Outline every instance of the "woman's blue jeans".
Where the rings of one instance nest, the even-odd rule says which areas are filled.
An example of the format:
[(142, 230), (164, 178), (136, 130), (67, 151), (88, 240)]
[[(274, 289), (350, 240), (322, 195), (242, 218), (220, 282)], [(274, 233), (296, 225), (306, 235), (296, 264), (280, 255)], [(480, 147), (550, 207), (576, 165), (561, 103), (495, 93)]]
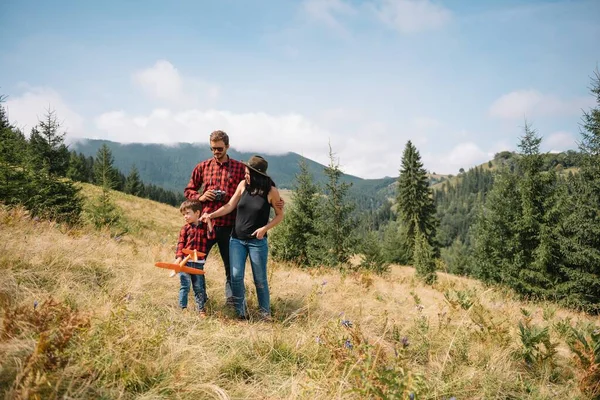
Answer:
[[(179, 304), (181, 308), (187, 308), (189, 291), (190, 291), (190, 286), (193, 288), (195, 301), (198, 311), (204, 310), (206, 295), (206, 284), (204, 275), (191, 274), (180, 272), (180, 279)], [(204, 270), (204, 262), (194, 262), (188, 261), (186, 265), (189, 267)]]
[(236, 311), (239, 316), (246, 316), (247, 305), (246, 305), (244, 281), (246, 258), (250, 258), (251, 265), (254, 282), (256, 289), (259, 307), (262, 314), (270, 314), (270, 297), (267, 278), (267, 269), (268, 245), (267, 238), (259, 239), (240, 240), (232, 237), (230, 240), (230, 246), (229, 250), (231, 271), (232, 288)]

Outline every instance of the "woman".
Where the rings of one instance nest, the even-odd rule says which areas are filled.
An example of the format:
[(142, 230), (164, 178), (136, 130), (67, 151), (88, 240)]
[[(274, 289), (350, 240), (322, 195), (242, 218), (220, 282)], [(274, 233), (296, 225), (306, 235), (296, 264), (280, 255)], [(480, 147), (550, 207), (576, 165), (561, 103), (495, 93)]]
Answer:
[[(279, 224), (283, 219), (283, 209), (274, 206), (281, 198), (272, 179), (266, 174), (268, 163), (262, 156), (254, 155), (245, 165), (245, 179), (241, 181), (228, 203), (212, 213), (206, 213), (202, 216), (202, 220), (208, 223), (211, 219), (220, 217), (236, 210), (236, 220), (231, 236), (229, 246), (233, 296), (237, 314), (240, 319), (247, 319), (244, 280), (246, 258), (250, 258), (253, 276), (257, 294), (261, 317), (266, 320), (271, 320), (270, 297), (267, 278), (267, 262), (268, 254), (267, 231)], [(271, 206), (275, 211), (275, 217), (269, 221)]]

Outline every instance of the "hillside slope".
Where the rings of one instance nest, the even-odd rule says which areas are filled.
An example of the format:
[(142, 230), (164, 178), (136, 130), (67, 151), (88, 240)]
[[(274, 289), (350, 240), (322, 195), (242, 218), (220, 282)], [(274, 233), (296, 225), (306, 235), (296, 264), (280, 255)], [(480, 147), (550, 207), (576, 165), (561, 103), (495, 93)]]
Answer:
[[(198, 162), (212, 157), (208, 143), (179, 143), (172, 145), (135, 143), (125, 144), (110, 141), (86, 139), (72, 144), (70, 149), (83, 154), (87, 157), (95, 157), (99, 148), (104, 144), (110, 148), (115, 160), (115, 166), (126, 175), (134, 164), (138, 169), (142, 180), (176, 192), (182, 191), (189, 180), (192, 170)], [(295, 181), (295, 176), (299, 171), (298, 164), (301, 159), (305, 161), (316, 182), (324, 182), (326, 178), (323, 170), (324, 166), (318, 163), (293, 152), (279, 155), (264, 155), (269, 162), (269, 173), (280, 188), (290, 189)], [(356, 185), (365, 190), (391, 183), (394, 178), (364, 179), (344, 173), (342, 180)], [(237, 152), (233, 146), (228, 152), (232, 158), (243, 161), (248, 160), (254, 153)]]
[[(414, 391), (417, 399), (499, 399), (586, 398), (577, 386), (583, 376), (560, 335), (561, 328), (577, 322), (598, 323), (598, 319), (563, 310), (550, 303), (540, 305), (518, 302), (502, 292), (482, 287), (478, 282), (441, 273), (438, 283), (432, 287), (419, 284), (411, 267), (394, 266), (389, 276), (381, 277), (359, 272), (308, 271), (270, 261), (268, 267), (275, 323), (239, 322), (224, 304), (222, 267), (216, 254), (211, 254), (205, 269), (210, 300), (209, 318), (201, 321), (193, 311), (182, 312), (177, 308), (178, 280), (168, 278), (168, 271), (153, 267), (155, 261), (172, 261), (173, 249), (182, 220), (176, 208), (114, 192), (114, 197), (132, 230), (127, 236), (114, 238), (86, 227), (70, 230), (56, 224), (31, 220), (21, 211), (0, 210), (0, 304), (3, 310), (0, 337), (0, 393), (9, 398), (83, 398), (162, 399), (233, 398), (314, 399), (381, 397), (404, 398)], [(559, 350), (545, 366), (525, 363), (517, 324), (523, 319), (520, 309), (530, 310), (532, 325), (547, 327)], [(256, 298), (248, 271), (247, 282), (250, 309), (256, 310)], [(98, 189), (85, 184), (85, 196), (95, 196)]]

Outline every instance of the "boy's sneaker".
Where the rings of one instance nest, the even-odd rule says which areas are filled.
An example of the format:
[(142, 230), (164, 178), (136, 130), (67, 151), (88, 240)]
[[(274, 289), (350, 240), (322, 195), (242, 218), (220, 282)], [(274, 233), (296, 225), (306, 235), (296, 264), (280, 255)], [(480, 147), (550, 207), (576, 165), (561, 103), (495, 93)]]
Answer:
[(177, 272), (176, 271), (172, 270), (169, 276), (171, 278), (177, 275)]

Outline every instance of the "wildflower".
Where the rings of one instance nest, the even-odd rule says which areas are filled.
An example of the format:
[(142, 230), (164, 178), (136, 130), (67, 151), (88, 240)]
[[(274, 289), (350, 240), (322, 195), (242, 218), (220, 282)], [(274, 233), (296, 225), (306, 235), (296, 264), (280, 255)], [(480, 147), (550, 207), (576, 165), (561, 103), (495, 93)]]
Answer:
[(348, 339), (347, 338), (344, 344), (345, 347), (349, 349), (352, 349), (353, 347), (352, 343), (350, 343), (352, 342)]
[(415, 398), (415, 396), (414, 392), (412, 392), (409, 394), (409, 398), (410, 400), (414, 400)]
[(322, 280), (324, 281), (320, 284), (323, 286), (325, 286), (327, 284), (327, 280)]
[(341, 317), (345, 314), (344, 313), (343, 311), (341, 312), (340, 312), (338, 316)]
[(342, 319), (341, 324), (347, 328), (351, 328), (353, 325), (351, 321), (347, 320), (343, 320)]
[(405, 348), (409, 346), (409, 340), (407, 336), (403, 336), (405, 337), (402, 337), (401, 342), (403, 347)]
[(38, 301), (36, 300), (35, 300), (33, 305), (34, 307), (34, 309), (36, 309), (38, 305)]
[(322, 344), (325, 342), (319, 337), (321, 336), (316, 336), (316, 338), (315, 339), (317, 344)]
[(456, 396), (455, 398), (454, 396), (449, 399), (450, 400), (456, 400)]
[(417, 304), (416, 307), (419, 312), (421, 312), (424, 308), (425, 307), (421, 304)]
[(599, 329), (595, 329), (593, 332), (593, 335), (600, 335), (600, 327)]

